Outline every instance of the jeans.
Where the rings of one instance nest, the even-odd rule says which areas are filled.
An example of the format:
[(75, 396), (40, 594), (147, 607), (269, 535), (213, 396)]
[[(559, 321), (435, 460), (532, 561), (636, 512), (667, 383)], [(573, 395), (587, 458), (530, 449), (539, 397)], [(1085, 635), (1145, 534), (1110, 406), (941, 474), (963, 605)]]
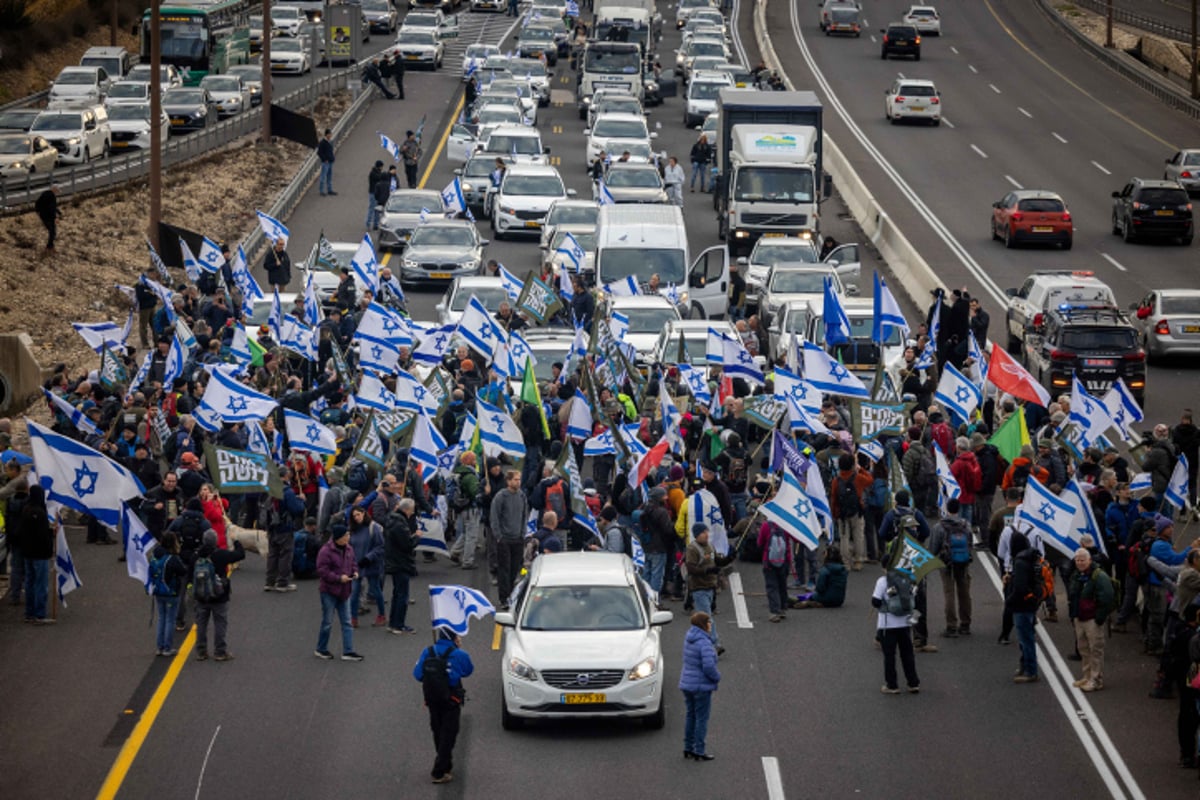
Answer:
[[(715, 589), (695, 589), (690, 594), (695, 612), (703, 612), (712, 617), (715, 594)], [(714, 624), (710, 632), (710, 638), (715, 646), (719, 646), (720, 642), (718, 633)]]
[(645, 553), (645, 565), (642, 572), (642, 576), (651, 589), (657, 593), (661, 591), (662, 587), (667, 556), (666, 553)]
[(24, 586), (26, 571), (25, 566), (26, 562), (20, 550), (10, 545), (10, 576), (9, 600), (11, 604), (15, 605), (19, 604)]
[(1019, 612), (1013, 611), (1013, 618), (1020, 648), (1020, 667), (1022, 674), (1033, 677), (1038, 676), (1035, 634), (1036, 612)]
[(782, 614), (786, 611), (787, 591), (787, 579), (790, 565), (786, 564), (777, 567), (767, 564), (763, 564), (763, 570), (766, 592), (768, 601), (770, 615)]
[(25, 559), (25, 619), (46, 619), (47, 605), (49, 585), (49, 559)]
[(898, 649), (908, 688), (914, 688), (919, 687), (920, 681), (916, 671), (916, 667), (913, 643), (909, 626), (898, 628), (887, 628), (883, 630), (883, 638), (881, 643), (884, 659), (885, 682), (888, 688), (894, 689), (898, 688), (898, 677), (896, 669), (896, 654)]
[(379, 219), (378, 202), (372, 192), (368, 192), (368, 207), (365, 225), (366, 230), (371, 230), (378, 227)]
[(498, 538), (497, 543), (497, 584), (499, 605), (507, 606), (510, 596), (519, 577), (523, 562), (524, 552), (524, 542), (518, 539)]
[(367, 586), (367, 592), (371, 600), (375, 601), (378, 611), (378, 615), (383, 617), (386, 612), (383, 591), (383, 576), (375, 576), (361, 577), (353, 583), (350, 609), (352, 618), (357, 619), (360, 606), (361, 593), (364, 582)]
[(328, 194), (333, 192), (332, 180), (333, 168), (333, 162), (324, 162), (320, 162), (319, 183), (319, 193), (323, 195)]
[(196, 647), (198, 652), (202, 654), (207, 652), (207, 627), (210, 616), (214, 623), (214, 648), (216, 656), (227, 654), (226, 639), (228, 620), (228, 600), (217, 603), (196, 603)]
[(391, 573), (392, 587), (391, 609), (388, 626), (396, 631), (405, 627), (407, 610), (409, 605), (410, 576), (406, 573)]
[(176, 597), (155, 596), (155, 601), (158, 615), (155, 623), (156, 639), (156, 649), (160, 651), (167, 651), (173, 648), (174, 624), (176, 609), (180, 599)]
[(323, 652), (327, 652), (332, 624), (332, 618), (335, 611), (341, 624), (343, 647), (343, 653), (349, 653), (354, 652), (353, 641), (353, 630), (350, 623), (349, 604), (349, 598), (339, 598), (321, 591), (320, 596), (322, 615), (320, 630), (316, 650)]
[(474, 567), (479, 540), (481, 525), (481, 509), (474, 507), (457, 512), (455, 526), (457, 535), (450, 550), (450, 556), (461, 556), (461, 564), (463, 568)]
[(708, 165), (695, 162), (691, 162), (692, 170), (690, 179), (689, 188), (694, 190), (697, 178), (699, 178), (701, 192), (707, 191), (707, 179), (709, 170)]
[(434, 704), (429, 706), (430, 724), (436, 751), (435, 761), (431, 774), (433, 778), (440, 778), (445, 774), (451, 772), (453, 764), (452, 759), (453, 751), (459, 731), (461, 719), (461, 704), (452, 701), (445, 704)]
[[(749, 498), (748, 492), (741, 492), (739, 493), (731, 493), (730, 500), (735, 512), (735, 518), (734, 522), (748, 517), (747, 506)], [(732, 524), (728, 527), (732, 530)]]
[(971, 577), (968, 564), (952, 564), (940, 571), (943, 591), (946, 626), (948, 630), (969, 629), (972, 615), (972, 602), (970, 593)]
[(819, 571), (819, 549), (810, 549), (806, 547), (802, 547), (796, 556), (794, 564), (797, 585), (805, 586), (810, 585), (815, 586)]
[(683, 690), (686, 708), (684, 743), (685, 751), (697, 754), (706, 754), (706, 734), (711, 711), (712, 691), (695, 691)]

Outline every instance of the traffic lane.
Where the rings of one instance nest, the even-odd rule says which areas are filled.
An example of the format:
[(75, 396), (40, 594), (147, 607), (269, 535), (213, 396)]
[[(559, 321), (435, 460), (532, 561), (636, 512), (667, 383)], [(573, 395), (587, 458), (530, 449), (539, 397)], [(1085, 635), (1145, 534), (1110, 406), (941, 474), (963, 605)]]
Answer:
[(1143, 16), (1167, 25), (1175, 27), (1186, 31), (1190, 30), (1193, 20), (1193, 8), (1191, 3), (1186, 0), (1114, 0), (1114, 8)]

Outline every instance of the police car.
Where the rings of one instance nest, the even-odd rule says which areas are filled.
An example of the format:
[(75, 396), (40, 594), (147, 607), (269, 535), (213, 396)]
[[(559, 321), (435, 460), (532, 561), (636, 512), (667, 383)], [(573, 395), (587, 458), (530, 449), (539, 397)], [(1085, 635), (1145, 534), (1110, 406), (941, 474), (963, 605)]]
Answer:
[(1104, 395), (1118, 378), (1122, 379), (1140, 404), (1144, 403), (1146, 380), (1146, 358), (1138, 331), (1121, 310), (1111, 304), (1079, 302), (1061, 304), (1038, 315), (1039, 321), (1026, 335), (1023, 348), (1026, 365), (1037, 380), (1054, 395), (1070, 390), (1073, 376), (1078, 376), (1085, 389), (1092, 395)]
[(1007, 350), (1014, 354), (1020, 353), (1027, 334), (1042, 324), (1046, 311), (1067, 304), (1098, 304), (1116, 307), (1117, 303), (1111, 288), (1097, 278), (1092, 271), (1074, 270), (1050, 270), (1035, 272), (1026, 279), (1021, 287), (1006, 290), (1009, 300), (1006, 312)]

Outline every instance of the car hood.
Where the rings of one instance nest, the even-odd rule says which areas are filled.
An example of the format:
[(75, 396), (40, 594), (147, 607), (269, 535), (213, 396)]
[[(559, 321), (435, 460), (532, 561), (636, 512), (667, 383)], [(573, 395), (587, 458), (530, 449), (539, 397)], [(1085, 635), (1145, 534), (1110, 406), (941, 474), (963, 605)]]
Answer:
[(270, 57), (272, 61), (281, 61), (302, 60), (304, 56), (303, 53), (288, 51), (272, 51)]
[(201, 113), (205, 113), (207, 110), (206, 106), (193, 104), (176, 104), (162, 103), (162, 109), (169, 115), (179, 115)]
[(664, 189), (656, 187), (614, 187), (608, 186), (608, 190), (615, 200), (627, 200), (633, 202), (649, 202), (660, 199), (665, 195)]
[(29, 154), (0, 154), (0, 166), (6, 166), (21, 161), (25, 161), (31, 159), (33, 156)]
[(652, 352), (659, 336), (659, 332), (645, 333), (633, 333), (627, 332), (622, 338), (623, 343), (633, 346), (637, 353), (647, 355)]
[(518, 210), (525, 211), (548, 212), (550, 206), (555, 200), (564, 199), (564, 197), (527, 196), (518, 195), (512, 196), (497, 197), (498, 205), (507, 206)]
[(210, 95), (215, 100), (220, 102), (225, 101), (242, 99), (242, 93), (238, 91), (225, 91), (211, 92), (210, 90)]
[[(420, 214), (407, 212), (385, 212), (380, 223), (393, 227), (408, 228), (414, 228), (420, 224)], [(430, 214), (434, 216), (439, 216), (441, 215), (431, 209)]]
[(514, 644), (520, 658), (536, 669), (564, 669), (631, 668), (643, 658), (646, 651), (657, 647), (657, 633), (639, 629), (634, 631), (553, 631), (549, 632), (517, 630)]
[(127, 131), (138, 132), (149, 131), (151, 126), (149, 120), (109, 120), (110, 130), (116, 132), (129, 132)]
[(446, 246), (415, 246), (410, 245), (404, 255), (406, 259), (421, 261), (463, 261), (477, 257), (474, 248)]

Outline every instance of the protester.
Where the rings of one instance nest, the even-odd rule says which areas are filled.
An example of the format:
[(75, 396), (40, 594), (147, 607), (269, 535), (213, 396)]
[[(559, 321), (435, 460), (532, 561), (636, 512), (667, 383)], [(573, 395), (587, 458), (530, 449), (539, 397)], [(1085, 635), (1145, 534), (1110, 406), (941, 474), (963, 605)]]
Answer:
[(762, 567), (766, 589), (770, 622), (777, 623), (786, 619), (787, 586), (787, 578), (792, 566), (793, 558), (793, 546), (792, 541), (783, 529), (773, 522), (762, 522), (757, 538), (757, 545), (762, 554)]
[(191, 567), (191, 581), (196, 603), (196, 661), (203, 661), (208, 659), (208, 643), (207, 632), (209, 620), (214, 622), (214, 660), (220, 662), (232, 660), (234, 656), (227, 646), (228, 614), (232, 583), (229, 568), (231, 564), (244, 560), (245, 552), (241, 541), (235, 541), (233, 551), (218, 549), (216, 533), (210, 529), (204, 532), (202, 544)]
[(952, 498), (945, 502), (946, 516), (934, 527), (928, 542), (930, 551), (939, 557), (946, 566), (940, 572), (944, 598), (944, 609), (946, 625), (943, 635), (949, 638), (971, 635), (972, 600), (970, 592), (971, 580), (970, 567), (972, 560), (972, 533), (968, 523), (961, 515), (962, 510), (973, 507), (960, 503), (960, 499)]
[(425, 704), (429, 714), (436, 755), (431, 772), (432, 782), (436, 784), (448, 783), (452, 780), (453, 752), (460, 727), (462, 706), (466, 695), (461, 681), (473, 673), (474, 667), (469, 655), (461, 647), (461, 638), (449, 628), (437, 628), (435, 644), (423, 650), (413, 669), (413, 678), (422, 683)]
[(281, 236), (274, 240), (272, 249), (268, 250), (264, 260), (263, 269), (267, 276), (267, 282), (280, 292), (286, 291), (292, 279), (290, 255), (285, 250), (287, 240)]
[(39, 219), (47, 231), (47, 242), (45, 248), (45, 254), (54, 254), (57, 234), (57, 221), (62, 218), (62, 213), (58, 206), (58, 195), (60, 190), (58, 184), (52, 184), (49, 188), (40, 193), (35, 203), (35, 210)]
[[(692, 539), (687, 547), (684, 561), (687, 574), (687, 587), (694, 607), (697, 611), (712, 616), (721, 568), (732, 561), (732, 557), (719, 557), (709, 541), (710, 533), (708, 526), (703, 523), (695, 523), (692, 529)], [(717, 647), (717, 655), (723, 654), (725, 649), (720, 643), (720, 638), (714, 627), (712, 633), (713, 644)]]
[(25, 622), (41, 625), (54, 623), (57, 619), (47, 616), (50, 568), (55, 546), (55, 529), (51, 522), (46, 504), (45, 491), (39, 483), (29, 487), (27, 496), (13, 525), (16, 531), (15, 540), (22, 555), (24, 570)]
[(160, 543), (153, 550), (148, 564), (150, 589), (155, 599), (157, 617), (155, 622), (156, 640), (156, 656), (174, 656), (178, 651), (173, 645), (173, 625), (188, 573), (188, 567), (179, 557), (179, 539), (174, 533), (164, 533)]
[(903, 578), (899, 570), (891, 569), (877, 579), (872, 596), (872, 605), (877, 611), (877, 636), (883, 651), (885, 681), (880, 690), (885, 694), (900, 694), (896, 666), (896, 656), (898, 650), (909, 693), (915, 693), (920, 691), (920, 681), (916, 668), (913, 643), (910, 628), (910, 616), (915, 609), (915, 588), (910, 579)]
[(387, 625), (388, 632), (396, 635), (415, 634), (415, 630), (406, 624), (406, 617), (409, 604), (410, 579), (418, 573), (415, 562), (415, 550), (420, 536), (415, 515), (416, 503), (411, 497), (401, 499), (395, 511), (388, 515), (384, 523), (385, 546), (384, 551), (384, 572), (392, 578), (391, 610)]
[(1109, 615), (1115, 608), (1115, 598), (1112, 582), (1093, 560), (1092, 555), (1085, 549), (1079, 548), (1073, 558), (1075, 568), (1068, 586), (1069, 614), (1074, 621), (1076, 641), (1082, 660), (1082, 677), (1072, 684), (1086, 693), (1104, 689), (1103, 668), (1105, 641), (1104, 625)]
[(326, 128), (317, 148), (317, 154), (320, 165), (319, 182), (319, 195), (324, 196), (334, 196), (338, 193), (333, 190), (333, 166), (335, 159), (335, 152), (332, 143), (332, 129)]
[(684, 695), (686, 708), (684, 740), (684, 758), (710, 762), (716, 757), (707, 751), (707, 733), (713, 693), (717, 691), (721, 678), (717, 665), (718, 650), (714, 647), (712, 618), (707, 612), (697, 611), (691, 617), (691, 624), (685, 637), (679, 686)]
[(330, 540), (324, 544), (318, 556), (317, 568), (322, 616), (315, 654), (319, 659), (330, 660), (334, 657), (328, 648), (333, 616), (337, 616), (341, 625), (342, 639), (342, 661), (362, 662), (363, 657), (355, 651), (353, 644), (353, 631), (350, 614), (351, 585), (360, 575), (354, 550), (350, 545), (351, 530), (339, 521), (331, 529)]
[(359, 577), (354, 580), (349, 606), (352, 628), (358, 628), (358, 618), (361, 613), (369, 613), (368, 609), (360, 605), (364, 580), (369, 598), (375, 602), (377, 609), (374, 626), (379, 627), (386, 625), (385, 606), (383, 594), (383, 576), (385, 553), (385, 544), (382, 526), (368, 517), (367, 509), (356, 507), (351, 510), (350, 530), (351, 534), (350, 545), (356, 556), (356, 564), (360, 572)]
[(406, 137), (400, 148), (400, 154), (404, 167), (407, 184), (410, 189), (417, 188), (417, 175), (419, 160), (422, 154), (420, 143), (412, 130), (406, 131)]
[(839, 549), (830, 547), (825, 549), (825, 560), (817, 576), (814, 591), (797, 596), (790, 607), (799, 609), (812, 608), (837, 608), (844, 604), (849, 572), (844, 563)]
[(1016, 531), (1011, 534), (1011, 549), (1014, 554), (1012, 563), (1013, 569), (1004, 579), (1006, 604), (1011, 609), (1020, 647), (1020, 664), (1013, 678), (1014, 683), (1035, 682), (1039, 679), (1035, 635), (1036, 615), (1037, 609), (1044, 597), (1040, 587), (1041, 576), (1037, 568), (1040, 556), (1023, 532)]

